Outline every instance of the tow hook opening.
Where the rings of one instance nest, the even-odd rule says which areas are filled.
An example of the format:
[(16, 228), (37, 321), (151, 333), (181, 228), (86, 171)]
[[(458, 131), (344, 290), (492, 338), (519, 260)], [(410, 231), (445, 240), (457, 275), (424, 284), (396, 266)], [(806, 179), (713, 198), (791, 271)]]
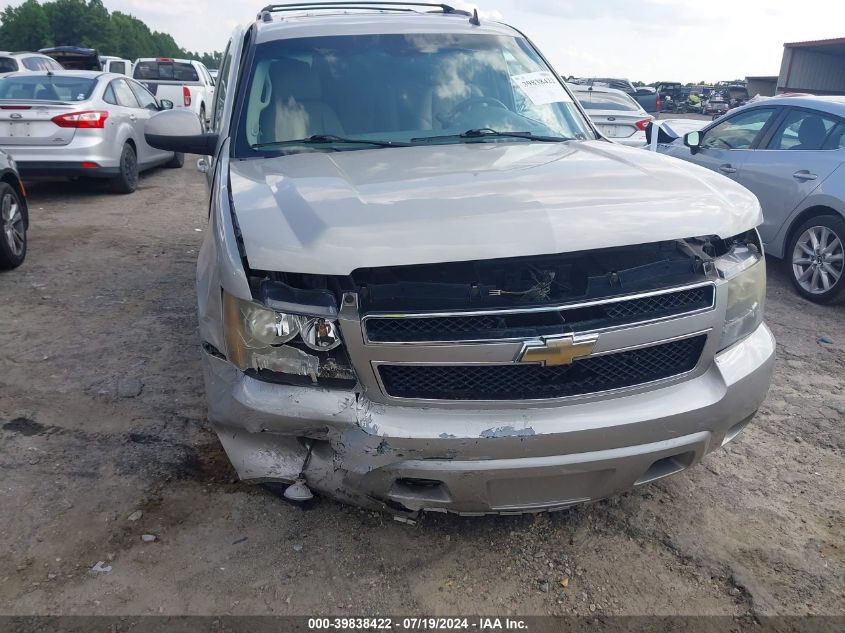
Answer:
[(677, 473), (691, 466), (695, 459), (695, 453), (691, 451), (676, 455), (664, 457), (655, 461), (633, 485), (637, 486), (653, 482)]
[(439, 480), (419, 478), (400, 478), (395, 480), (388, 497), (407, 506), (413, 507), (425, 502), (448, 503), (452, 500), (445, 484)]

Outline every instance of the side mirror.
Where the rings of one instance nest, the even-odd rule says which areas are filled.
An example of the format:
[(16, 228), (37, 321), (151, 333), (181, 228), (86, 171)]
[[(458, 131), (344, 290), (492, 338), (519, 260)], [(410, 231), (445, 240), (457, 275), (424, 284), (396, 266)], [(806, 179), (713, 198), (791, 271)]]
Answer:
[(190, 153), (205, 156), (214, 154), (218, 143), (218, 134), (203, 132), (201, 122), (196, 114), (187, 110), (178, 109), (161, 111), (151, 116), (145, 127), (145, 138), (148, 144), (155, 148), (178, 153)]
[(683, 141), (685, 146), (689, 147), (692, 154), (696, 153), (700, 150), (701, 146), (701, 133), (697, 131), (686, 133)]
[(160, 110), (162, 111), (167, 110), (171, 110), (174, 108), (174, 104), (171, 100), (165, 99), (161, 99), (160, 101), (159, 99)]

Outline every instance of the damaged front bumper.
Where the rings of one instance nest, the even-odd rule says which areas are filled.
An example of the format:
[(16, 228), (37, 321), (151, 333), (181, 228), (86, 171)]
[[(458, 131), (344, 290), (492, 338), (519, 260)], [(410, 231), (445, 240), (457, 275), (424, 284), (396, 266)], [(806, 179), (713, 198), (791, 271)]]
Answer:
[(259, 482), (291, 482), (303, 474), (311, 489), (348, 503), (395, 512), (444, 511), (471, 514), (528, 512), (557, 509), (608, 496), (680, 471), (699, 461), (702, 456), (734, 438), (749, 422), (767, 394), (774, 362), (775, 342), (768, 328), (762, 324), (752, 335), (717, 355), (708, 369), (694, 378), (653, 390), (596, 401), (526, 409), (480, 409), (395, 406), (373, 403), (357, 392), (286, 386), (259, 381), (242, 373), (227, 362), (204, 352), (204, 371), (209, 402), (209, 417), (241, 479)]

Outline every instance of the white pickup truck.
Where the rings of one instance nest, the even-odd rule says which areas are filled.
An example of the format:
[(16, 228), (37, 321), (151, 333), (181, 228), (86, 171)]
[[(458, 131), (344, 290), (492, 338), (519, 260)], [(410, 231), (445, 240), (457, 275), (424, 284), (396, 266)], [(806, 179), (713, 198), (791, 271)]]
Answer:
[(199, 116), (204, 129), (206, 129), (214, 93), (214, 82), (205, 65), (198, 61), (168, 58), (142, 58), (135, 61), (132, 77), (144, 84), (158, 99), (168, 99), (174, 103), (174, 108), (191, 110)]

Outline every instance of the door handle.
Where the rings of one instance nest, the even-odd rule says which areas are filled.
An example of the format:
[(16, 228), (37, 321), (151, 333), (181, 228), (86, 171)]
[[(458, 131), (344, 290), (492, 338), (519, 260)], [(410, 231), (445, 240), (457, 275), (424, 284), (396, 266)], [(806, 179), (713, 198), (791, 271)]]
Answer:
[(726, 174), (732, 174), (737, 172), (737, 169), (732, 167), (732, 165), (728, 164), (723, 164), (718, 167), (719, 171), (720, 171)]
[(816, 180), (818, 176), (812, 173), (807, 170), (799, 170), (793, 174), (793, 177), (799, 180), (806, 181), (812, 180)]

